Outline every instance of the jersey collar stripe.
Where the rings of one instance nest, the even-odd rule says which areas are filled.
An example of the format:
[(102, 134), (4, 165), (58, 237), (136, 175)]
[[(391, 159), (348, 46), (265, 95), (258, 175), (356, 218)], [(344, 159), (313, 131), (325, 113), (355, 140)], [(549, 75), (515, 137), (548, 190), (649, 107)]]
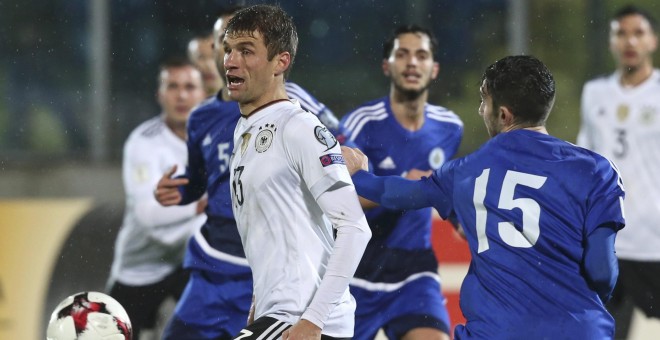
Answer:
[(462, 121), (455, 116), (442, 115), (432, 114), (434, 113), (430, 113), (426, 116), (432, 119), (437, 121), (453, 123), (461, 126), (463, 125)]
[(285, 83), (285, 88), (288, 96), (293, 99), (297, 99), (301, 102), (301, 106), (307, 108), (316, 113), (320, 112), (322, 109), (322, 105), (314, 100), (312, 97), (296, 84), (290, 83)]
[(355, 124), (354, 122), (364, 116), (376, 115), (384, 112), (385, 104), (384, 102), (380, 102), (375, 105), (362, 107), (354, 111), (349, 117), (346, 122), (345, 126), (349, 127)]
[(368, 122), (373, 121), (379, 121), (384, 119), (387, 117), (387, 113), (383, 113), (382, 115), (373, 117), (369, 117), (361, 120), (358, 122), (356, 127), (354, 130), (348, 129), (348, 130), (352, 132), (350, 133), (349, 140), (353, 141), (359, 134), (362, 129)]

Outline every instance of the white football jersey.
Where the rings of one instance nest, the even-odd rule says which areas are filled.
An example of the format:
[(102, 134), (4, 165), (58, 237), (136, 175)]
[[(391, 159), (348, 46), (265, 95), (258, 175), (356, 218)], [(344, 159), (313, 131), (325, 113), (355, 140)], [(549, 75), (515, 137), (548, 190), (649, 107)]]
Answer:
[[(231, 162), (231, 175), (233, 208), (246, 256), (253, 272), (255, 301), (255, 319), (266, 315), (291, 324), (297, 322), (310, 304), (321, 283), (333, 250), (334, 241), (332, 225), (319, 206), (316, 199), (334, 186), (352, 186), (352, 181), (344, 163), (339, 145), (336, 140), (314, 115), (301, 109), (297, 101), (282, 100), (274, 102), (247, 117), (241, 117), (234, 133), (235, 146)], [(323, 333), (331, 336), (351, 337), (353, 333), (355, 302), (349, 292), (347, 279), (346, 288), (324, 322)], [(359, 253), (354, 264), (346, 263), (354, 269), (359, 261)], [(360, 206), (355, 195), (355, 206)]]
[(619, 169), (626, 189), (625, 208), (626, 227), (618, 233), (615, 244), (618, 258), (643, 261), (660, 261), (660, 183), (657, 172), (660, 167), (660, 70), (655, 70), (650, 78), (636, 87), (625, 87), (621, 85), (619, 72), (590, 81), (584, 86), (581, 104), (581, 127), (577, 140), (577, 144), (594, 151), (613, 161)]
[(123, 163), (123, 178), (126, 201), (123, 223), (116, 240), (114, 257), (111, 272), (110, 282), (117, 280), (123, 284), (140, 286), (154, 283), (163, 279), (182, 263), (187, 239), (205, 222), (206, 214), (196, 215), (196, 202), (183, 206), (163, 207), (154, 198), (153, 192), (162, 174), (177, 164), (177, 172), (174, 176), (183, 174), (187, 160), (187, 147), (185, 141), (174, 134), (159, 116), (142, 123), (131, 133), (124, 146)]

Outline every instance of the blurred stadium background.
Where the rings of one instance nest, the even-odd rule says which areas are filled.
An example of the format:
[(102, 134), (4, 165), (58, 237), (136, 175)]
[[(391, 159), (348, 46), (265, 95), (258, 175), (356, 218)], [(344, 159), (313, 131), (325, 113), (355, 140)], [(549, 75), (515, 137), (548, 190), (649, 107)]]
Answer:
[[(155, 101), (156, 77), (159, 62), (170, 55), (184, 55), (187, 42), (193, 35), (210, 30), (218, 9), (233, 4), (272, 3), (276, 1), (223, 1), (53, 0), (0, 0), (0, 141), (0, 275), (0, 339), (42, 339), (44, 320), (58, 300), (79, 290), (103, 289), (112, 255), (112, 247), (123, 209), (121, 170), (122, 144), (134, 126), (160, 112)], [(441, 71), (438, 81), (432, 84), (430, 101), (452, 109), (465, 121), (465, 135), (459, 154), (469, 153), (486, 140), (485, 127), (477, 114), (479, 76), (486, 65), (508, 54), (533, 54), (548, 64), (557, 81), (557, 102), (548, 124), (551, 133), (573, 143), (579, 126), (579, 98), (584, 81), (614, 69), (607, 43), (609, 17), (617, 7), (629, 3), (640, 4), (660, 18), (660, 4), (655, 0), (634, 1), (604, 0), (439, 0), (371, 1), (279, 0), (279, 4), (295, 18), (300, 37), (299, 52), (290, 78), (309, 90), (340, 117), (360, 103), (387, 94), (388, 82), (381, 72), (381, 43), (396, 25), (413, 22), (431, 27), (439, 39)], [(637, 331), (639, 340), (660, 332)]]

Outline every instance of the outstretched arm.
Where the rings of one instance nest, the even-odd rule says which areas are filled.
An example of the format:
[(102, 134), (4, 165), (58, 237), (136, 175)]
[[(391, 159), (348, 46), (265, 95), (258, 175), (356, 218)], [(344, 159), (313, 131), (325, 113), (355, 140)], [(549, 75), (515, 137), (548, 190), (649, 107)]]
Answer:
[(411, 180), (397, 176), (376, 176), (368, 172), (368, 158), (360, 149), (341, 146), (342, 154), (359, 196), (377, 203), (388, 209), (402, 210), (423, 208), (433, 206), (428, 194), (430, 184), (432, 184), (428, 178), (422, 178), (422, 180)]
[(397, 176), (376, 176), (366, 171), (362, 170), (354, 174), (352, 177), (354, 184), (359, 195), (377, 203), (388, 209), (401, 210), (418, 209), (432, 206), (432, 203), (428, 197), (427, 192), (428, 183), (429, 179), (425, 178), (421, 180), (411, 180)]

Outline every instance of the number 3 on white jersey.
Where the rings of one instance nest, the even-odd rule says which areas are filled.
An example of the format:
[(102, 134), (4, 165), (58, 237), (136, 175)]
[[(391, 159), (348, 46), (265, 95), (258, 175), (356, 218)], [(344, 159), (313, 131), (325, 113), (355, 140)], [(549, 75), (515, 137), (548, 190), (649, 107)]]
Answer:
[[(511, 210), (518, 207), (522, 212), (523, 219), (522, 228), (522, 232), (518, 231), (511, 222), (502, 222), (498, 223), (498, 231), (500, 236), (505, 243), (511, 246), (525, 248), (531, 247), (535, 244), (539, 237), (540, 230), (539, 226), (540, 212), (540, 206), (534, 199), (528, 198), (521, 198), (513, 199), (516, 185), (522, 185), (536, 189), (539, 189), (546, 182), (546, 177), (508, 170), (503, 181), (499, 199), (498, 208), (502, 209)], [(478, 242), (478, 254), (489, 249), (489, 243), (486, 234), (486, 229), (487, 211), (484, 205), (487, 185), (490, 173), (490, 169), (484, 169), (481, 175), (476, 179), (473, 197), (473, 201), (476, 213), (476, 230)]]

